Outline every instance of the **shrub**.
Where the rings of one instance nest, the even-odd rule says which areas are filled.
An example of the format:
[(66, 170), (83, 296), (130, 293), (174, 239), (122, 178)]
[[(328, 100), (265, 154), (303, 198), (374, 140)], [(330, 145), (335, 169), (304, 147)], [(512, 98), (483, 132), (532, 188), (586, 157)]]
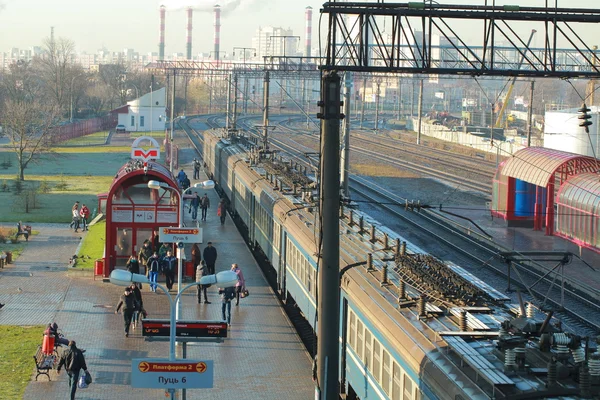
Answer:
[(68, 187), (68, 185), (66, 179), (65, 179), (63, 174), (61, 174), (58, 182), (55, 186), (55, 189), (59, 191), (66, 191)]
[(38, 188), (38, 192), (41, 193), (46, 194), (50, 192), (51, 188), (51, 187), (48, 182), (48, 181), (45, 180), (41, 182)]
[(10, 239), (11, 241), (14, 237), (14, 235), (11, 236), (11, 233), (12, 229), (5, 227), (0, 227), (0, 243), (5, 243)]

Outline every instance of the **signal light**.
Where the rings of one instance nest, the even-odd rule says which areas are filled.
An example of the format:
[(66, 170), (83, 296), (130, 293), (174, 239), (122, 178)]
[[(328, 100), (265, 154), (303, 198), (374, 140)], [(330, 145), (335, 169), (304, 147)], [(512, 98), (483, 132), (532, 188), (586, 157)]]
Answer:
[(579, 124), (580, 127), (584, 127), (587, 134), (588, 132), (589, 134), (589, 126), (592, 125), (591, 116), (589, 113), (591, 110), (587, 107), (585, 103), (584, 103), (581, 109), (578, 110), (579, 113), (581, 113), (578, 117), (579, 120), (581, 120)]

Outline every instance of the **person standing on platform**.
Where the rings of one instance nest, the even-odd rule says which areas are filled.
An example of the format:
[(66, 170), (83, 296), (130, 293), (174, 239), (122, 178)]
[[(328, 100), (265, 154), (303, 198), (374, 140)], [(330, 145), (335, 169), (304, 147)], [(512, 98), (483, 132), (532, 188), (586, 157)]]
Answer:
[(172, 250), (172, 246), (168, 243), (163, 243), (159, 250), (158, 251), (159, 256), (161, 259), (165, 257), (168, 251)]
[(125, 333), (125, 337), (129, 337), (129, 332), (130, 326), (135, 308), (135, 297), (132, 292), (130, 287), (126, 287), (124, 294), (120, 298), (120, 300), (115, 311), (115, 314), (118, 314), (119, 310), (123, 307), (124, 327)]
[(197, 216), (198, 208), (200, 205), (200, 199), (197, 193), (195, 192), (194, 191), (194, 195), (190, 203), (190, 207), (189, 211), (192, 215), (192, 220), (196, 222)]
[[(219, 288), (219, 294), (221, 295), (222, 305), (222, 317), (223, 321), (226, 321), (228, 325), (231, 325), (231, 302), (235, 296), (235, 291), (234, 287), (229, 287), (225, 288)], [(227, 310), (227, 315), (225, 314)]]
[(208, 208), (210, 208), (210, 201), (206, 193), (205, 193), (201, 200), (200, 199), (200, 204), (202, 211), (201, 219), (202, 221), (206, 221), (207, 211)]
[[(140, 264), (138, 259), (135, 254), (133, 252), (126, 264), (126, 270), (130, 272), (135, 274), (139, 274), (140, 272)], [(141, 287), (141, 283), (139, 283), (140, 289)]]
[(152, 256), (148, 260), (147, 264), (146, 264), (148, 272), (148, 278), (150, 281), (150, 285), (151, 291), (156, 292), (157, 285), (156, 284), (158, 275), (160, 271), (161, 262), (157, 251), (154, 251)]
[(88, 207), (84, 204), (82, 204), (82, 206), (79, 212), (82, 226), (82, 231), (87, 231), (88, 229), (88, 220), (90, 213), (90, 211)]
[(74, 400), (81, 369), (83, 369), (87, 374), (87, 367), (85, 359), (81, 350), (78, 349), (75, 341), (70, 341), (68, 344), (68, 348), (61, 356), (57, 369), (57, 374), (60, 374), (60, 369), (64, 366), (69, 377), (70, 399)]
[[(212, 285), (197, 285), (197, 294), (198, 304), (202, 304), (202, 293), (204, 297), (204, 304), (211, 304), (207, 298), (207, 289)], [(205, 276), (209, 275), (208, 269), (204, 263), (200, 262), (197, 266), (196, 273), (196, 282), (200, 282), (201, 278)]]
[(201, 252), (199, 246), (195, 243), (194, 243), (191, 250), (192, 261), (193, 265), (198, 266), (201, 262)]
[(152, 251), (158, 252), (160, 248), (160, 242), (158, 230), (154, 230), (153, 236), (150, 238), (152, 246)]
[(212, 242), (209, 241), (206, 248), (204, 249), (202, 257), (203, 257), (205, 263), (206, 263), (209, 273), (209, 275), (214, 275), (215, 273), (215, 265), (217, 258), (217, 252), (216, 248), (212, 246)]
[(132, 319), (132, 323), (134, 330), (136, 326), (139, 326), (140, 315), (142, 314), (143, 306), (143, 301), (141, 291), (137, 286), (136, 283), (132, 283), (130, 287), (135, 300), (134, 305), (134, 311)]
[(198, 180), (199, 179), (200, 163), (196, 158), (194, 158), (193, 163), (193, 169), (194, 173), (193, 174), (193, 178), (194, 180)]
[(186, 172), (185, 174), (183, 167), (178, 174), (177, 176), (177, 180), (181, 188), (183, 185), (184, 179), (187, 177)]
[(70, 226), (71, 229), (73, 229), (75, 225), (74, 213), (77, 209), (77, 214), (79, 211), (79, 203), (80, 202), (76, 201), (72, 208), (71, 214), (72, 220), (69, 226)]
[(152, 254), (153, 253), (151, 248), (150, 243), (147, 239), (143, 245), (138, 254), (138, 260), (140, 264), (140, 268), (142, 266), (147, 267), (148, 261)]
[(172, 289), (177, 266), (177, 257), (173, 256), (171, 251), (169, 250), (166, 255), (163, 259), (162, 269), (165, 276), (166, 282), (166, 286), (169, 291)]
[(74, 232), (78, 232), (78, 230), (80, 227), (80, 218), (78, 206), (78, 202), (77, 201), (72, 210), (72, 223), (74, 227)]
[(224, 225), (226, 217), (226, 206), (225, 199), (221, 199), (217, 207), (217, 215), (220, 217), (221, 225)]
[(231, 271), (235, 272), (238, 278), (238, 281), (235, 286), (236, 304), (236, 306), (239, 305), (240, 294), (245, 288), (245, 279), (243, 274), (241, 270), (238, 265), (239, 264), (234, 263), (233, 265), (232, 263)]

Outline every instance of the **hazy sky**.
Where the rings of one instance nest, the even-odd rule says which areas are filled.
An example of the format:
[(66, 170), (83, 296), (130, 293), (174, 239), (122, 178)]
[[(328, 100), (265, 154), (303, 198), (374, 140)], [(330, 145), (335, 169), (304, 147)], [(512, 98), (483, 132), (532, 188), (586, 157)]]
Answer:
[[(158, 8), (161, 3), (170, 6), (166, 21), (166, 53), (185, 52), (186, 18), (183, 7), (190, 4), (209, 11), (194, 12), (193, 53), (212, 51), (213, 38), (213, 21), (212, 6), (218, 2), (224, 9), (221, 24), (221, 50), (231, 52), (234, 46), (251, 47), (251, 37), (259, 26), (273, 25), (293, 29), (295, 35), (301, 36), (301, 46), (304, 42), (304, 10), (306, 6), (313, 6), (313, 47), (317, 45), (319, 10), (324, 1), (307, 0), (100, 0), (0, 0), (0, 51), (6, 51), (13, 47), (25, 48), (41, 44), (44, 38), (49, 36), (51, 26), (55, 26), (55, 36), (66, 37), (74, 41), (78, 51), (94, 52), (103, 46), (113, 51), (132, 48), (142, 53), (158, 50)], [(553, 5), (555, 0), (497, 0), (496, 5), (514, 4), (543, 7), (547, 2)], [(558, 0), (558, 7), (600, 7), (596, 0)], [(589, 27), (585, 32), (585, 40), (590, 39), (590, 45), (599, 43), (600, 27)], [(438, 0), (443, 4), (464, 4), (483, 5), (485, 0)], [(534, 41), (535, 46), (543, 45), (543, 37), (538, 34)], [(531, 27), (523, 26), (521, 32), (528, 32)]]

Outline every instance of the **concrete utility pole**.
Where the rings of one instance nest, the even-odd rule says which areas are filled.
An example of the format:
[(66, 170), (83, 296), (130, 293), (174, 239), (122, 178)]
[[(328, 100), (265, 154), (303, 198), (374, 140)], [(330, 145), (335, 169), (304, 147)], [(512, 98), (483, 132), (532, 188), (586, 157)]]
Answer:
[(319, 250), (321, 257), (318, 273), (318, 319), (317, 330), (318, 334), (317, 349), (317, 400), (335, 400), (339, 398), (338, 378), (339, 362), (339, 213), (340, 190), (339, 173), (340, 158), (339, 154), (340, 144), (339, 129), (341, 116), (340, 111), (340, 78), (336, 71), (328, 71), (323, 74), (321, 85), (321, 111), (319, 115), (321, 119), (320, 202), (319, 212), (321, 233), (323, 239)]
[(208, 113), (211, 114), (212, 114), (212, 109), (213, 91), (212, 72), (211, 70), (209, 77), (209, 82), (208, 86), (209, 92), (209, 98)]
[(527, 121), (528, 119), (527, 140), (527, 147), (531, 147), (531, 140), (532, 130), (533, 120), (532, 121), (533, 114), (533, 109), (534, 87), (534, 83), (533, 79), (530, 83), (531, 84), (530, 89), (530, 95), (528, 111), (528, 116)]
[(238, 80), (237, 75), (236, 73), (233, 78), (233, 88), (232, 92), (233, 102), (233, 111), (232, 126), (232, 130), (236, 131), (237, 115), (237, 90), (238, 86), (237, 84)]
[(267, 151), (268, 147), (268, 128), (269, 110), (268, 112), (269, 106), (269, 81), (270, 83), (269, 75), (269, 71), (265, 71), (264, 83), (263, 88), (263, 130), (264, 128), (263, 135), (263, 150)]
[(397, 97), (398, 101), (397, 108), (397, 120), (400, 120), (401, 116), (402, 98), (401, 79), (402, 78), (398, 77), (398, 83), (397, 81), (398, 87), (398, 92)]
[(226, 130), (229, 131), (230, 127), (230, 115), (231, 103), (230, 105), (231, 97), (232, 83), (231, 74), (230, 74), (227, 80), (228, 81), (227, 88), (226, 109)]
[(244, 84), (243, 97), (244, 95), (243, 104), (243, 111), (244, 115), (246, 115), (248, 111), (247, 112), (248, 100), (248, 84), (249, 84), (247, 75), (244, 78)]
[(171, 101), (170, 134), (169, 167), (171, 174), (173, 174), (173, 146), (174, 124), (174, 109), (175, 105), (176, 85), (176, 71), (177, 70), (173, 69), (173, 73), (172, 92)]
[(411, 110), (410, 112), (411, 118), (414, 117), (414, 106), (415, 88), (415, 81), (413, 78), (412, 82), (411, 101)]
[(344, 111), (345, 117), (343, 122), (344, 126), (343, 135), (343, 141), (341, 151), (341, 166), (340, 164), (341, 171), (340, 180), (342, 188), (342, 195), (346, 198), (350, 198), (349, 187), (349, 178), (348, 180), (349, 170), (350, 144), (351, 119), (350, 116), (350, 108), (352, 85), (352, 72), (346, 72), (344, 79), (345, 86), (344, 99)]
[(380, 87), (381, 83), (378, 79), (378, 81), (376, 81), (376, 93), (375, 98), (376, 102), (375, 107), (376, 107), (375, 112), (375, 128), (376, 132), (378, 130), (379, 120), (379, 111), (380, 91)]
[(422, 113), (423, 91), (423, 79), (420, 79), (419, 88), (418, 110), (418, 119), (417, 140), (418, 146), (421, 142), (422, 119)]
[(363, 79), (363, 85), (362, 100), (361, 109), (360, 126), (361, 130), (363, 128), (364, 116), (365, 107), (366, 97), (366, 91), (367, 79), (365, 76)]

